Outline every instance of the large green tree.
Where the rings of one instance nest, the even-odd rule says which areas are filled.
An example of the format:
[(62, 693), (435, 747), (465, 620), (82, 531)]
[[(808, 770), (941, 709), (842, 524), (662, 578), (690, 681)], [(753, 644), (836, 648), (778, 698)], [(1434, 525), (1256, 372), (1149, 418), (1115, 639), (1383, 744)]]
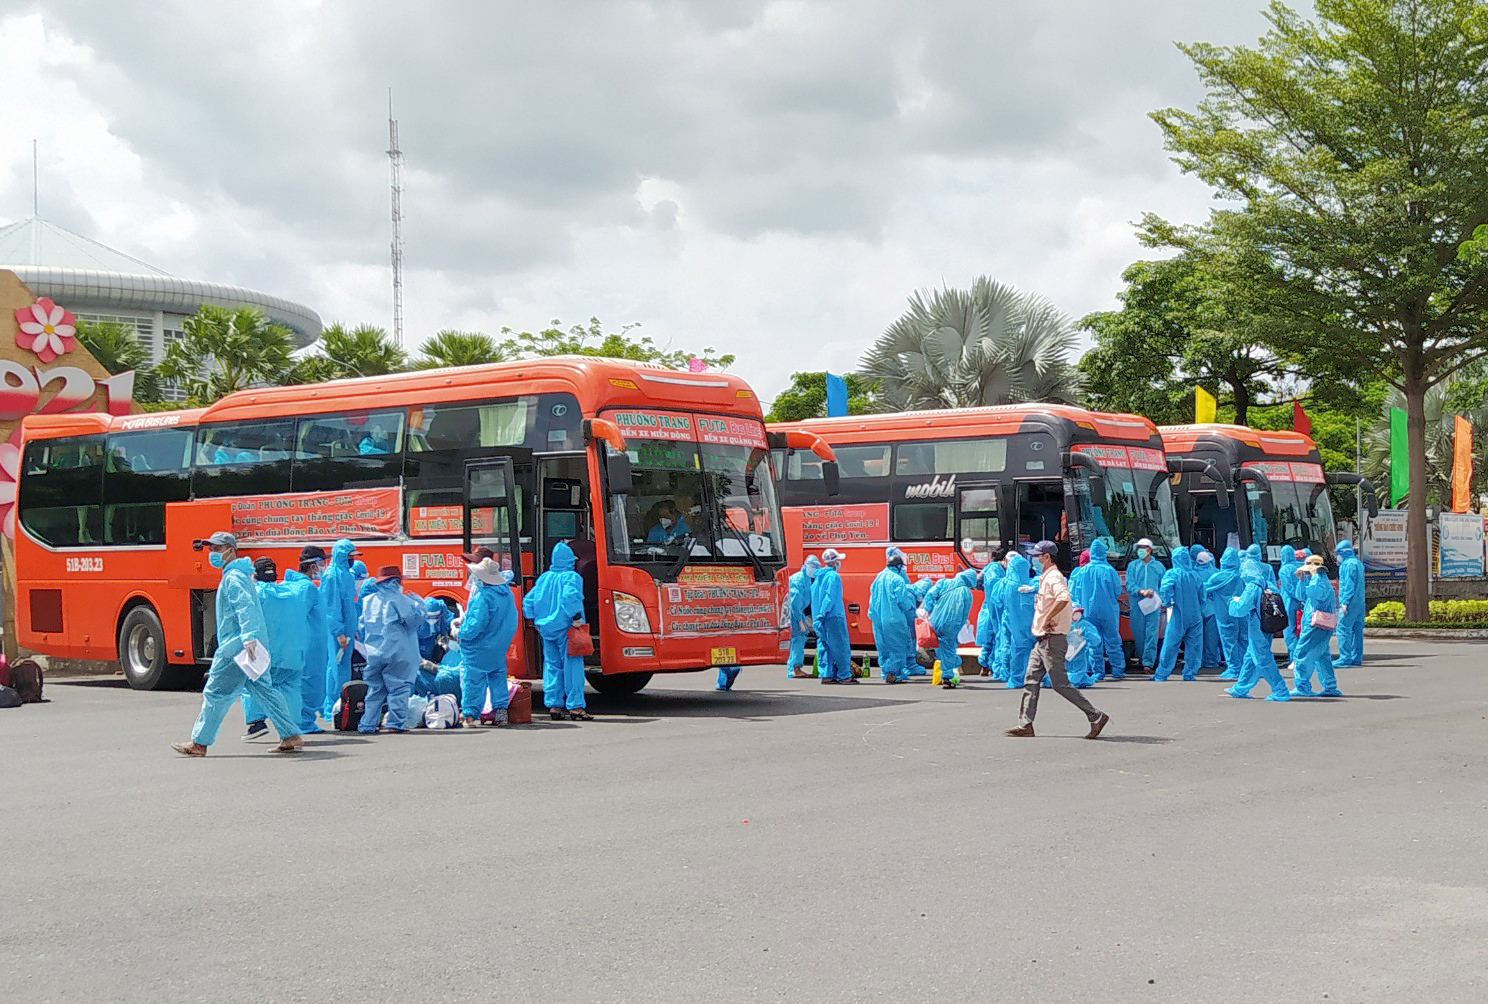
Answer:
[(1068, 361), (1078, 338), (1074, 323), (1046, 300), (982, 276), (968, 289), (922, 290), (910, 297), (908, 310), (881, 335), (861, 360), (860, 375), (877, 382), (880, 406), (892, 410), (955, 408), (1037, 401), (1076, 402), (1082, 393), (1078, 371)]
[(160, 378), (174, 381), (185, 392), (189, 406), (204, 406), (230, 393), (253, 386), (281, 384), (289, 378), (293, 363), (291, 353), (296, 347), (293, 333), (286, 327), (268, 321), (263, 312), (255, 308), (228, 308), (204, 304), (196, 315), (183, 321), (183, 338), (171, 342), (158, 369)]
[(325, 328), (315, 345), (297, 361), (291, 377), (296, 384), (363, 376), (376, 376), (399, 372), (408, 368), (408, 359), (402, 348), (395, 344), (383, 328), (365, 324), (348, 329), (338, 322)]
[(635, 323), (625, 325), (618, 331), (606, 331), (598, 318), (592, 316), (586, 324), (577, 324), (564, 328), (558, 319), (551, 320), (549, 327), (537, 332), (519, 331), (503, 327), (502, 352), (509, 358), (525, 358), (567, 355), (616, 358), (648, 363), (679, 370), (687, 370), (690, 359), (697, 358), (709, 369), (726, 368), (736, 360), (735, 354), (719, 354), (710, 346), (699, 351), (657, 345), (650, 336), (633, 337), (631, 333), (641, 326)]
[[(1477, 0), (1315, 0), (1316, 20), (1274, 2), (1266, 13), (1272, 28), (1253, 46), (1182, 45), (1208, 93), (1196, 109), (1154, 112), (1176, 164), (1209, 184), (1228, 205), (1214, 210), (1203, 228), (1181, 228), (1149, 215), (1144, 234), (1154, 244), (1201, 250), (1225, 264), (1227, 281), (1255, 309), (1287, 320), (1267, 335), (1273, 351), (1306, 362), (1311, 371), (1382, 377), (1401, 392), (1408, 416), (1412, 498), (1427, 497), (1426, 398), (1432, 388), (1488, 352), (1488, 265), (1461, 250), (1488, 220), (1488, 18)], [(1427, 526), (1424, 505), (1412, 505), (1408, 521), (1407, 618), (1427, 620)]]
[[(792, 384), (776, 397), (766, 417), (767, 422), (791, 422), (826, 416), (826, 373), (822, 371), (792, 373)], [(848, 393), (848, 414), (853, 415), (872, 413), (875, 409), (876, 382), (850, 371), (844, 375)]]
[(114, 322), (99, 322), (79, 321), (76, 326), (76, 336), (79, 342), (108, 373), (116, 375), (133, 370), (134, 374), (133, 400), (141, 405), (160, 402), (160, 379), (151, 363), (151, 352), (134, 327)]

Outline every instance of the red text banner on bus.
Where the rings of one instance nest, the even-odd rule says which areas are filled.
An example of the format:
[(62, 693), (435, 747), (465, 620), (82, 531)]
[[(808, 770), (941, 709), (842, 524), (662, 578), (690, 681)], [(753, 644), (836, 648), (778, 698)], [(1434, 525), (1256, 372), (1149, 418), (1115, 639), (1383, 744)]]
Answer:
[(608, 414), (623, 436), (685, 442), (697, 441), (705, 444), (765, 448), (766, 444), (763, 424), (756, 420), (714, 416), (697, 416), (657, 411), (625, 410)]
[(856, 505), (799, 507), (798, 512), (801, 520), (800, 543), (807, 548), (860, 543), (873, 543), (887, 540), (889, 536), (889, 503), (871, 503)]
[(272, 543), (346, 537), (365, 539), (390, 539), (399, 535), (403, 495), (398, 487), (349, 491), (250, 496), (234, 499), (230, 506), (232, 530), (241, 544)]
[(774, 582), (755, 582), (751, 570), (728, 567), (686, 567), (676, 582), (659, 585), (664, 634), (680, 636), (720, 636), (744, 633), (777, 633), (779, 616)]
[(1082, 444), (1079, 450), (1097, 461), (1105, 465), (1148, 471), (1167, 471), (1166, 456), (1162, 451), (1147, 448), (1088, 444)]
[(1306, 484), (1325, 484), (1326, 480), (1321, 465), (1304, 463), (1270, 462), (1251, 462), (1248, 466), (1257, 470), (1272, 481), (1287, 481)]

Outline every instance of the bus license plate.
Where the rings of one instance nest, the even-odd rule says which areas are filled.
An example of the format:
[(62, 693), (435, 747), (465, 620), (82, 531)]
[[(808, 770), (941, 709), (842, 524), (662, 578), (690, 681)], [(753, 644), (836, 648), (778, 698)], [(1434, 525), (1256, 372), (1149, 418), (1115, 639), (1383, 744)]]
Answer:
[(712, 665), (719, 666), (736, 665), (738, 660), (736, 647), (715, 647), (710, 649), (710, 661)]

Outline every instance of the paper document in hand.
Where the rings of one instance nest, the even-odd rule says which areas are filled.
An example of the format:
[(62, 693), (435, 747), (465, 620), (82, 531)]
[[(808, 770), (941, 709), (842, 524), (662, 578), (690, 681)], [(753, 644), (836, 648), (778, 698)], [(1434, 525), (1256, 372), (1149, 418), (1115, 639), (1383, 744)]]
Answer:
[(270, 654), (264, 645), (260, 643), (253, 649), (254, 655), (250, 656), (249, 652), (246, 648), (234, 657), (234, 661), (250, 680), (257, 680), (268, 670), (270, 663)]
[(1154, 613), (1159, 609), (1161, 602), (1159, 598), (1155, 596), (1144, 597), (1139, 600), (1138, 606), (1140, 611), (1145, 615), (1150, 615)]

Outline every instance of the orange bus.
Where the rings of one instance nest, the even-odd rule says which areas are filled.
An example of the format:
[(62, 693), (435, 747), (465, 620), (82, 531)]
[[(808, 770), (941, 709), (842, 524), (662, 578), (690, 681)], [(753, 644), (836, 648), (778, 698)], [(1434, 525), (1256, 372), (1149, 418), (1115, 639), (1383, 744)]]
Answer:
[(1077, 553), (1099, 537), (1108, 543), (1112, 563), (1121, 571), (1139, 538), (1150, 538), (1159, 557), (1180, 543), (1167, 462), (1155, 425), (1141, 416), (1099, 413), (1061, 405), (1023, 405), (844, 417), (771, 425), (772, 431), (814, 434), (827, 442), (836, 458), (836, 483), (819, 458), (805, 449), (778, 449), (774, 457), (793, 569), (808, 555), (831, 545), (846, 553), (843, 574), (850, 636), (855, 647), (872, 647), (871, 625), (866, 615), (870, 582), (883, 567), (884, 547), (893, 542), (905, 551), (911, 576), (950, 576), (964, 568), (983, 568), (995, 547), (1028, 549), (1043, 538), (1059, 543), (1058, 564), (1068, 572)]
[[(235, 531), (245, 552), (294, 567), (301, 545), (351, 537), (370, 568), (399, 565), (408, 589), (458, 605), (468, 596), (461, 552), (488, 545), (514, 573), (519, 596), (544, 569), (555, 541), (574, 541), (596, 648), (589, 679), (602, 692), (635, 693), (658, 671), (696, 670), (719, 664), (779, 663), (783, 658), (786, 547), (759, 402), (742, 378), (722, 373), (683, 373), (597, 358), (552, 358), (235, 392), (206, 409), (115, 417), (100, 414), (27, 417), (17, 506), (16, 557), (19, 643), (37, 652), (84, 659), (119, 659), (131, 686), (142, 689), (199, 679), (215, 643), (214, 592), (218, 578), (200, 544), (216, 528)], [(515, 676), (540, 676), (541, 648), (527, 629), (515, 640), (509, 663)]]
[(1160, 427), (1161, 437), (1170, 460), (1199, 460), (1209, 471), (1189, 470), (1175, 475), (1176, 501), (1184, 544), (1199, 543), (1219, 555), (1226, 546), (1246, 547), (1257, 542), (1270, 562), (1280, 563), (1282, 547), (1307, 548), (1324, 556), (1335, 570), (1336, 529), (1328, 485), (1359, 485), (1367, 510), (1377, 512), (1374, 486), (1353, 472), (1325, 472), (1317, 446), (1309, 436), (1289, 430), (1263, 431), (1235, 425), (1202, 424)]

